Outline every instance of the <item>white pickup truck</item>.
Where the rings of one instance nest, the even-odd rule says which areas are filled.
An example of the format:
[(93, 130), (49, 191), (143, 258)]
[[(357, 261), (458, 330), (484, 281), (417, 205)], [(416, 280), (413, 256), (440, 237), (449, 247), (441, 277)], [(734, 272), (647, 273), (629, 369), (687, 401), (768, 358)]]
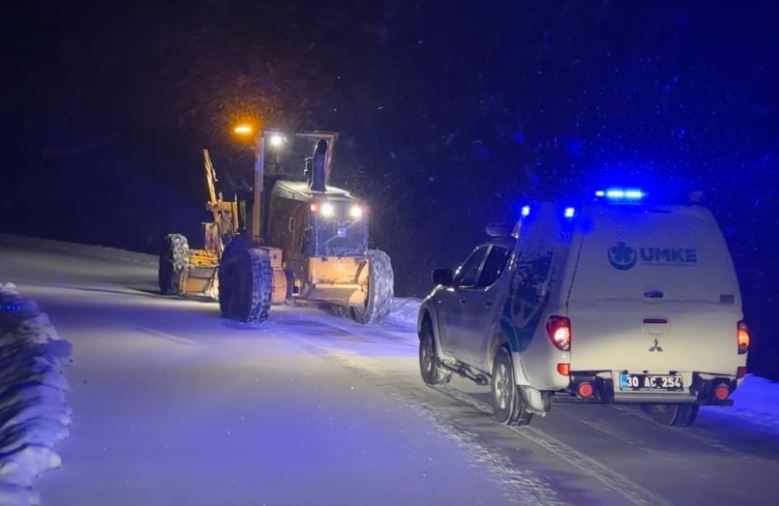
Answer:
[(599, 200), (575, 208), (548, 203), (534, 203), (524, 206), (517, 224), (488, 227), (489, 240), (477, 247), (457, 269), (437, 269), (433, 274), (435, 287), (419, 307), (420, 371), (427, 384), (446, 383), (454, 372), (483, 384), (491, 384), (496, 418), (506, 424), (529, 424), (533, 414), (545, 415), (551, 407), (551, 397), (561, 395), (580, 402), (639, 403), (661, 424), (683, 426), (693, 423), (701, 404), (731, 405), (730, 396), (745, 373), (750, 336), (742, 318), (741, 295), (729, 252), (718, 226), (709, 211), (699, 206), (659, 206), (643, 204), (641, 190), (609, 189), (597, 193)]

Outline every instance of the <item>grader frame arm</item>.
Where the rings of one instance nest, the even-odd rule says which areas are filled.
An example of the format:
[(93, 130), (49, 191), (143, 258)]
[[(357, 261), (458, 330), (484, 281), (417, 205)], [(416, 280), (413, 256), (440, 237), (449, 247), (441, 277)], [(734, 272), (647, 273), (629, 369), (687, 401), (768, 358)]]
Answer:
[(208, 149), (203, 149), (204, 167), (209, 198), (206, 207), (213, 215), (213, 222), (204, 224), (205, 244), (205, 249), (216, 252), (220, 258), (224, 248), (223, 238), (235, 235), (240, 230), (239, 213), (237, 198), (232, 201), (224, 201), (222, 194), (216, 190), (218, 181), (215, 168), (210, 156)]

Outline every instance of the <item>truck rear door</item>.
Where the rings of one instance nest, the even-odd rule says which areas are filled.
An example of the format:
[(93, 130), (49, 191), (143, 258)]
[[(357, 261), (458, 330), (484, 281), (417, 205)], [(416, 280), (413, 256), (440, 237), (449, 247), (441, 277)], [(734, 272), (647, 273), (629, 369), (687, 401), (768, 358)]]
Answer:
[(583, 218), (579, 256), (568, 299), (568, 315), (571, 319), (573, 336), (571, 367), (574, 371), (602, 370), (659, 373), (690, 371), (734, 374), (739, 362), (736, 339), (737, 323), (741, 316), (740, 295), (729, 252), (716, 223), (707, 210), (694, 207), (672, 207), (658, 208), (605, 206), (591, 208)]

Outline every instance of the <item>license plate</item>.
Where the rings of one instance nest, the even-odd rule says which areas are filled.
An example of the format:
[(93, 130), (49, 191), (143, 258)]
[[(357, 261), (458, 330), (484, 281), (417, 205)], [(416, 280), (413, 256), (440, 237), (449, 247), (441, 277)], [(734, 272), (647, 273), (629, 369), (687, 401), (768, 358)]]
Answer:
[(347, 231), (345, 227), (339, 227), (337, 230), (337, 236), (342, 238), (347, 236), (346, 235)]
[(619, 387), (621, 391), (683, 391), (682, 377), (675, 375), (654, 375), (621, 373), (620, 378)]

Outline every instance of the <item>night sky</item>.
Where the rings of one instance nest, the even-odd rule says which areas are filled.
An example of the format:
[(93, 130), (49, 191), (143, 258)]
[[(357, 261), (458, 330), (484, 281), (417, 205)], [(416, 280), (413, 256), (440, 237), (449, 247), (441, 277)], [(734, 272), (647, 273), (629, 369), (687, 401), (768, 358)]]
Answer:
[(146, 6), (140, 3), (28, 2), (5, 8), (2, 19), (3, 95), (0, 129), (3, 151), (2, 231), (156, 252), (165, 233), (177, 231), (196, 239), (201, 221), (208, 220), (199, 149), (210, 147), (218, 169), (234, 174), (250, 170), (252, 153), (238, 148), (226, 135), (236, 117), (263, 116), (266, 126), (341, 131), (332, 182), (368, 199), (372, 209), (372, 244), (392, 255), (399, 295), (422, 295), (430, 288), (429, 270), (459, 262), (482, 237), (485, 223), (512, 217), (523, 197), (573, 199), (607, 183), (632, 183), (673, 202), (697, 189), (721, 223), (734, 256), (755, 341), (751, 370), (779, 378), (779, 339), (776, 322), (779, 232), (778, 164), (779, 148), (779, 8), (772, 2), (502, 2), (285, 2), (180, 2)]

